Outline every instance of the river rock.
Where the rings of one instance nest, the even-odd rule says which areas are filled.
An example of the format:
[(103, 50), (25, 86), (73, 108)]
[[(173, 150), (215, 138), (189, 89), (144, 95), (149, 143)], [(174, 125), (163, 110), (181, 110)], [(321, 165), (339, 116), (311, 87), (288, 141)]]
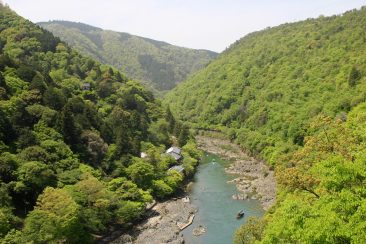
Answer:
[[(180, 227), (176, 224), (180, 223), (185, 224), (190, 221), (192, 221), (191, 216), (197, 210), (188, 202), (183, 202), (181, 198), (177, 198), (176, 200), (171, 200), (163, 202), (158, 203), (150, 210), (151, 214), (149, 218), (144, 221), (133, 229), (130, 234), (134, 239), (133, 243), (140, 244), (159, 244), (163, 243), (176, 244), (180, 244), (184, 243), (184, 239), (180, 232)], [(125, 243), (121, 237), (110, 243), (114, 244)]]
[(194, 228), (192, 232), (194, 234), (192, 235), (199, 236), (203, 234), (206, 233), (206, 229), (201, 225), (197, 226), (199, 227)]
[(237, 200), (243, 200), (248, 199), (248, 195), (244, 193), (242, 194), (234, 194), (232, 197), (232, 199)]

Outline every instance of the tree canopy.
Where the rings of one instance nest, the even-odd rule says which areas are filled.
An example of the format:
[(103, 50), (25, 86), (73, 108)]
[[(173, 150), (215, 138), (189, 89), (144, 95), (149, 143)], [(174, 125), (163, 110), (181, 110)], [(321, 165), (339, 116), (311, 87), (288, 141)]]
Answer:
[[(179, 188), (183, 176), (169, 173), (167, 168), (177, 163), (164, 154), (166, 147), (171, 145), (173, 136), (177, 137), (181, 132), (182, 126), (168, 128), (168, 124), (181, 125), (154, 97), (151, 91), (144, 88), (139, 82), (131, 80), (115, 68), (101, 64), (90, 58), (81, 55), (47, 31), (29, 21), (22, 18), (7, 7), (0, 4), (0, 216), (0, 243), (93, 243), (93, 236), (104, 234), (111, 225), (118, 225), (123, 228), (138, 220), (144, 214), (146, 205), (155, 198), (162, 198), (170, 196)], [(185, 151), (193, 163), (189, 151), (195, 151), (194, 142), (190, 141), (190, 134), (184, 131), (185, 139), (180, 146), (191, 144)], [(156, 187), (156, 182), (169, 188), (169, 192)], [(150, 156), (141, 160), (140, 154), (144, 149)], [(197, 160), (200, 155), (192, 154)]]
[(199, 129), (219, 130), (225, 132), (230, 138), (254, 155), (265, 160), (275, 169), (278, 185), (277, 202), (262, 220), (250, 220), (238, 230), (234, 239), (236, 243), (365, 243), (365, 237), (365, 189), (365, 110), (366, 68), (364, 58), (366, 51), (364, 27), (366, 23), (366, 7), (338, 15), (285, 24), (249, 34), (232, 45), (214, 61), (169, 93), (165, 102), (170, 105), (172, 113)]

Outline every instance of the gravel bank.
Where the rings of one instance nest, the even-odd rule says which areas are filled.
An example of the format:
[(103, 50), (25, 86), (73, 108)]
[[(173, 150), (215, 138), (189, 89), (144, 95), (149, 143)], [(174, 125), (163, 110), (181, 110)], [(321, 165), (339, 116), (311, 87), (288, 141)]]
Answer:
[(183, 237), (180, 233), (181, 227), (189, 223), (196, 210), (189, 202), (184, 202), (183, 199), (176, 199), (158, 203), (150, 210), (150, 217), (142, 223), (135, 227), (131, 233), (127, 235), (124, 235), (109, 243), (115, 244), (130, 243), (143, 244), (147, 243), (152, 244), (164, 243), (177, 244), (185, 243)]

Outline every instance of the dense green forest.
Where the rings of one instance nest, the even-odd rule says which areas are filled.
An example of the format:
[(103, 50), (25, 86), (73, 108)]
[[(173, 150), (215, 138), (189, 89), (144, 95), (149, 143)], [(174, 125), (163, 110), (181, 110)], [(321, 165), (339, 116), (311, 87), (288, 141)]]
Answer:
[[(177, 163), (171, 158), (162, 152), (174, 142), (183, 147), (183, 165), (187, 174), (192, 173), (200, 155), (190, 137), (187, 127), (174, 119), (169, 110), (163, 108), (150, 92), (112, 67), (102, 65), (92, 59), (81, 55), (47, 31), (25, 19), (0, 4), (0, 243), (87, 243), (93, 241), (93, 236), (105, 233), (112, 224), (128, 226), (144, 214), (147, 203), (154, 199), (161, 199), (171, 195), (179, 188), (184, 176), (176, 171), (168, 171), (168, 167)], [(140, 152), (146, 152), (148, 157), (144, 159), (140, 158)]]
[(213, 52), (205, 50), (197, 50), (174, 46), (167, 43), (137, 36), (131, 35), (127, 33), (121, 33), (102, 29), (80, 23), (64, 21), (50, 21), (38, 23), (42, 27), (50, 31), (73, 47), (103, 63), (112, 65), (122, 70), (131, 77), (145, 82), (153, 88), (161, 92), (169, 90), (176, 86), (180, 82), (184, 80), (191, 74), (197, 71), (203, 67), (218, 55)]
[(235, 243), (253, 243), (257, 241), (265, 243), (366, 243), (366, 237), (366, 164), (365, 160), (366, 68), (366, 8), (349, 11), (339, 16), (323, 17), (283, 25), (250, 34), (235, 43), (205, 68), (180, 85), (167, 95), (166, 102), (180, 119), (188, 121), (197, 128), (223, 131), (234, 141), (239, 144), (250, 153), (264, 159), (275, 168), (278, 185), (277, 204), (267, 213), (264, 219), (252, 219), (238, 230)]

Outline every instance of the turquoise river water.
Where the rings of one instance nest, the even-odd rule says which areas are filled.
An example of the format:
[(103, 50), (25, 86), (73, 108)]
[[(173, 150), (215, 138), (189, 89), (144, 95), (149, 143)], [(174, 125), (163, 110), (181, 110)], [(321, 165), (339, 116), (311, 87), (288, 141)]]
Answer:
[[(260, 204), (257, 200), (233, 200), (231, 196), (237, 193), (235, 184), (230, 184), (226, 182), (233, 179), (236, 176), (226, 174), (224, 170), (230, 162), (223, 160), (218, 156), (213, 154), (205, 153), (201, 162), (195, 175), (193, 184), (189, 194), (192, 204), (198, 208), (198, 211), (191, 226), (182, 231), (186, 244), (228, 244), (233, 242), (233, 234), (238, 227), (245, 222), (248, 217), (253, 216), (262, 216), (264, 212)], [(207, 232), (200, 236), (193, 236), (192, 230), (200, 225), (204, 226)], [(243, 209), (245, 213), (244, 218), (236, 220), (236, 213)]]

